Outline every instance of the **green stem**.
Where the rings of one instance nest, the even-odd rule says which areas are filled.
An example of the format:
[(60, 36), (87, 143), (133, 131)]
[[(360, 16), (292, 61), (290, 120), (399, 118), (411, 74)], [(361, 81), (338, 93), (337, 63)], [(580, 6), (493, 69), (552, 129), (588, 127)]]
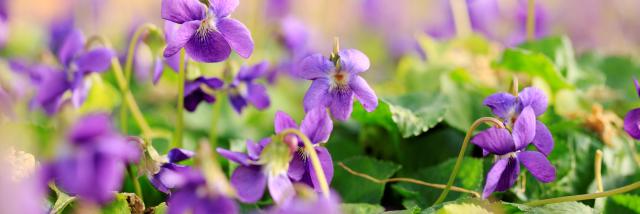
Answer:
[[(155, 26), (151, 24), (146, 24), (141, 26), (135, 31), (129, 44), (124, 70), (125, 80), (128, 86), (130, 85), (131, 81), (133, 61), (133, 58), (135, 54), (135, 48), (137, 45), (141, 35), (146, 32), (150, 29), (155, 28)], [(123, 105), (120, 110), (120, 118), (121, 128), (123, 133), (127, 133), (128, 128), (127, 115), (127, 106)]]
[(526, 23), (526, 26), (527, 40), (530, 41), (535, 39), (535, 0), (528, 0), (528, 11)]
[(173, 148), (182, 148), (182, 138), (184, 126), (184, 96), (185, 78), (186, 74), (185, 69), (185, 50), (181, 48), (180, 52), (179, 71), (178, 93), (177, 112), (176, 119), (175, 123), (176, 123), (174, 139)]
[(327, 182), (325, 174), (320, 163), (320, 161), (316, 152), (313, 145), (306, 135), (296, 129), (286, 129), (280, 133), (281, 136), (285, 136), (289, 134), (293, 134), (296, 135), (303, 141), (305, 153), (309, 155), (313, 168), (316, 173), (318, 182), (320, 183), (320, 187), (322, 191), (324, 197), (329, 198), (330, 194), (329, 190), (329, 186)]
[(224, 99), (223, 93), (217, 93), (218, 100), (217, 103), (213, 103), (212, 114), (211, 125), (209, 135), (209, 140), (212, 148), (213, 148), (212, 152), (214, 153), (216, 152), (215, 148), (217, 148), (218, 126), (218, 122), (220, 117), (222, 104)]
[(467, 5), (465, 0), (449, 0), (449, 1), (453, 15), (456, 32), (457, 36), (459, 37), (463, 37), (469, 35), (472, 31), (469, 17)]
[(501, 121), (495, 118), (491, 117), (484, 117), (475, 121), (471, 126), (467, 132), (464, 139), (461, 149), (459, 153), (455, 164), (445, 188), (444, 189), (434, 204), (435, 205), (440, 203), (444, 201), (456, 178), (458, 172), (461, 166), (462, 161), (466, 152), (466, 149), (475, 129), (484, 122), (490, 125), (494, 125), (501, 128), (505, 128)]
[(131, 164), (128, 164), (127, 167), (127, 172), (129, 176), (133, 183), (135, 193), (139, 196), (142, 201), (143, 199), (143, 194), (141, 186)]
[(553, 198), (540, 200), (532, 201), (525, 203), (525, 205), (532, 206), (539, 206), (547, 204), (566, 202), (576, 201), (589, 200), (598, 198), (603, 197), (607, 197), (613, 195), (625, 193), (636, 189), (640, 188), (640, 181), (625, 186), (607, 191), (595, 193), (578, 195), (569, 196)]

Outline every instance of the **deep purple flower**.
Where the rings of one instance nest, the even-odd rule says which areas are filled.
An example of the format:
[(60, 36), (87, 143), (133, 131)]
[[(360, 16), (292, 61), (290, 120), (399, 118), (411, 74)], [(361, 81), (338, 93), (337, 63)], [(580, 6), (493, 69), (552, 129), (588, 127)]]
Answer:
[[(326, 142), (329, 138), (333, 128), (333, 123), (325, 108), (314, 108), (307, 113), (301, 123), (299, 128), (295, 121), (287, 114), (280, 111), (276, 113), (274, 124), (275, 132), (279, 133), (287, 129), (299, 129), (303, 134), (309, 138), (315, 149), (326, 177), (328, 185), (331, 183), (334, 172), (332, 158), (328, 150), (320, 145)], [(321, 188), (312, 165), (309, 160), (309, 155), (304, 150), (304, 145), (301, 140), (297, 140), (298, 144), (293, 158), (289, 166), (288, 175), (293, 181), (305, 183), (320, 193)]]
[(192, 213), (197, 214), (215, 213), (226, 214), (235, 214), (239, 212), (238, 206), (232, 199), (213, 187), (214, 185), (207, 183), (207, 181), (200, 171), (198, 171), (189, 167), (185, 167), (180, 173), (164, 173), (165, 181), (175, 187), (167, 201), (168, 208), (167, 213), (172, 214)]
[[(495, 191), (505, 191), (515, 184), (520, 171), (520, 162), (524, 165), (537, 180), (547, 183), (555, 180), (556, 176), (555, 168), (546, 157), (553, 148), (553, 139), (548, 129), (541, 122), (536, 120), (536, 116), (545, 112), (547, 107), (547, 99), (541, 90), (530, 87), (520, 92), (518, 97), (505, 93), (497, 93), (488, 97), (484, 102), (498, 116), (504, 120), (505, 128), (493, 127), (481, 132), (474, 137), (471, 142), (482, 148), (485, 155), (490, 154), (496, 155), (497, 160), (487, 175), (483, 195), (484, 199)], [(539, 151), (526, 151), (527, 146), (532, 143)]]
[(220, 155), (236, 163), (240, 164), (234, 171), (231, 177), (231, 184), (236, 190), (240, 201), (247, 203), (253, 203), (259, 200), (263, 195), (266, 187), (268, 187), (270, 195), (276, 203), (282, 203), (287, 201), (296, 194), (292, 183), (287, 173), (291, 159), (291, 152), (288, 145), (281, 142), (274, 141), (270, 138), (266, 138), (257, 143), (250, 140), (246, 142), (247, 154), (244, 153), (234, 152), (219, 148), (217, 150)]
[(239, 0), (209, 0), (210, 5), (209, 8), (198, 0), (162, 0), (161, 16), (164, 19), (181, 25), (175, 34), (167, 41), (167, 46), (164, 51), (164, 56), (169, 57), (178, 53), (181, 48), (185, 48), (187, 54), (194, 60), (204, 62), (219, 62), (228, 58), (233, 48), (239, 55), (245, 58), (249, 57), (253, 51), (254, 46), (252, 38), (248, 29), (243, 24), (229, 16), (239, 4)]
[(178, 183), (180, 183), (175, 180), (179, 180), (184, 173), (189, 173), (190, 167), (178, 164), (180, 162), (191, 158), (194, 154), (193, 152), (185, 149), (174, 148), (168, 152), (167, 157), (167, 162), (161, 164), (160, 169), (156, 174), (149, 176), (150, 181), (154, 186), (158, 190), (167, 194), (171, 193), (171, 190), (176, 188)]
[(138, 146), (130, 143), (122, 136), (114, 130), (108, 116), (103, 114), (96, 114), (83, 117), (73, 126), (67, 136), (72, 152), (67, 155), (60, 158), (48, 166), (46, 169), (47, 178), (53, 179), (60, 188), (66, 192), (84, 199), (97, 203), (104, 204), (112, 200), (115, 195), (114, 193), (119, 190), (121, 186), (126, 164), (134, 162), (138, 160), (140, 151)]
[(184, 108), (191, 112), (195, 111), (197, 107), (200, 103), (204, 101), (211, 104), (215, 102), (215, 98), (214, 94), (211, 94), (211, 90), (216, 90), (222, 88), (224, 84), (223, 81), (217, 78), (213, 77), (211, 78), (199, 77), (194, 80), (189, 81), (185, 84), (184, 99)]
[(353, 107), (354, 96), (360, 101), (366, 111), (371, 112), (378, 106), (378, 99), (375, 93), (364, 79), (358, 75), (367, 70), (370, 65), (369, 59), (360, 51), (353, 49), (341, 50), (336, 54), (340, 57), (336, 64), (326, 57), (320, 54), (316, 54), (306, 57), (301, 63), (301, 69), (297, 75), (305, 79), (313, 81), (304, 98), (304, 108), (307, 112), (313, 108), (322, 107), (328, 107), (333, 117), (339, 120), (347, 120), (352, 113)]
[[(547, 98), (543, 91), (534, 87), (527, 87), (518, 93), (518, 98), (508, 93), (497, 93), (490, 96), (485, 99), (483, 104), (490, 108), (494, 114), (501, 118), (506, 126), (513, 127), (516, 120), (522, 112), (524, 108), (531, 107), (534, 114), (534, 123), (533, 128), (535, 137), (531, 143), (542, 153), (546, 156), (550, 153), (554, 146), (554, 142), (551, 134), (546, 126), (541, 121), (535, 121), (536, 117), (541, 115), (546, 111), (548, 104)], [(520, 145), (530, 142), (517, 142)]]
[[(640, 140), (640, 108), (636, 108), (634, 109), (633, 109), (627, 113), (624, 119), (624, 130), (633, 138), (637, 140)], [(637, 79), (634, 79), (634, 82), (638, 96), (640, 97), (640, 84)]]
[(307, 191), (302, 194), (298, 194), (291, 200), (282, 205), (274, 206), (265, 213), (272, 214), (304, 214), (311, 213), (334, 214), (338, 214), (342, 213), (341, 206), (341, 201), (339, 196), (335, 191), (331, 191), (329, 199), (323, 196), (323, 195), (316, 192), (310, 191), (312, 192)]
[(268, 67), (268, 63), (265, 61), (252, 66), (242, 66), (229, 87), (228, 95), (233, 108), (237, 113), (241, 113), (244, 108), (250, 103), (258, 109), (261, 110), (268, 108), (270, 105), (270, 101), (265, 86), (255, 81), (256, 79), (265, 75)]

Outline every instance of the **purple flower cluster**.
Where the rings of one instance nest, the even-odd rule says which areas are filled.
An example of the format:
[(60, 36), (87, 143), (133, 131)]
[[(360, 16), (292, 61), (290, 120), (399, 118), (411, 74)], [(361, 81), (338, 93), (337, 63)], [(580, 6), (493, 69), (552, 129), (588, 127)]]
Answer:
[(251, 104), (259, 110), (267, 109), (270, 105), (270, 101), (265, 86), (255, 81), (259, 78), (262, 77), (266, 74), (268, 67), (268, 63), (264, 60), (263, 62), (250, 66), (242, 66), (228, 88), (228, 94), (231, 105), (237, 113), (241, 113), (244, 108), (249, 104)]
[(104, 204), (110, 201), (114, 198), (116, 191), (120, 190), (122, 182), (126, 164), (136, 162), (140, 155), (140, 150), (139, 146), (128, 142), (126, 138), (117, 133), (113, 128), (108, 115), (102, 114), (96, 114), (83, 117), (73, 126), (68, 134), (67, 138), (70, 144), (71, 152), (67, 155), (61, 157), (45, 167), (44, 172), (46, 180), (53, 180), (61, 189), (70, 194), (75, 195), (85, 200), (97, 203)]
[[(482, 148), (484, 155), (491, 154), (496, 155), (496, 161), (488, 173), (483, 193), (483, 199), (495, 191), (505, 191), (514, 185), (520, 172), (520, 162), (524, 165), (536, 179), (546, 183), (555, 180), (556, 176), (555, 168), (546, 157), (552, 150), (554, 145), (552, 135), (543, 123), (535, 119), (546, 111), (548, 103), (546, 96), (540, 89), (529, 87), (524, 89), (516, 96), (506, 93), (496, 93), (486, 98), (483, 104), (490, 108), (494, 114), (501, 118), (506, 128), (493, 127), (479, 133), (472, 139), (472, 143)], [(529, 144), (533, 144), (537, 151), (526, 150)]]

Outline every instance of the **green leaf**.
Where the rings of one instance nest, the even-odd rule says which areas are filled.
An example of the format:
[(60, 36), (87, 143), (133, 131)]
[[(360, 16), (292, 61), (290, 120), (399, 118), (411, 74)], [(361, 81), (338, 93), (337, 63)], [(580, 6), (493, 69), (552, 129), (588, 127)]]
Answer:
[(453, 72), (449, 75), (444, 75), (440, 77), (441, 91), (448, 99), (449, 106), (445, 115), (445, 122), (451, 126), (465, 133), (467, 130), (475, 120), (481, 117), (491, 115), (490, 109), (482, 105), (483, 100), (490, 92), (482, 90), (476, 87), (473, 87), (466, 82), (463, 81), (463, 75), (459, 75), (463, 72)]
[(464, 203), (460, 204), (448, 204), (444, 206), (435, 213), (440, 214), (452, 214), (465, 213), (486, 214), (490, 214), (491, 212), (478, 205), (470, 203)]
[(496, 68), (505, 69), (516, 72), (522, 72), (532, 76), (538, 76), (544, 79), (550, 86), (553, 91), (556, 91), (565, 88), (571, 88), (571, 85), (559, 71), (558, 69), (551, 59), (542, 53), (530, 51), (522, 49), (506, 49), (503, 53), (502, 58), (494, 64)]
[(525, 211), (525, 213), (532, 214), (555, 214), (578, 213), (585, 213), (583, 214), (592, 213), (598, 213), (597, 211), (590, 207), (578, 202), (566, 202), (560, 203), (550, 204), (538, 207), (534, 207), (529, 210)]
[[(461, 167), (454, 184), (456, 186), (476, 191), (481, 189), (484, 178), (483, 167), (483, 161), (480, 159), (465, 157), (462, 162)], [(442, 189), (437, 189), (409, 183), (392, 184), (393, 189), (398, 192), (406, 198), (415, 200), (422, 208), (430, 207), (435, 201), (442, 191)], [(452, 159), (435, 166), (424, 168), (406, 176), (426, 182), (440, 184), (446, 184), (450, 174), (455, 164), (456, 159)], [(464, 196), (465, 194), (451, 191), (448, 195), (446, 200), (450, 201)]]
[[(621, 195), (615, 195), (611, 197), (610, 196), (611, 201), (617, 205), (627, 209), (634, 212), (635, 213), (640, 213), (640, 196), (638, 195), (625, 194)], [(607, 204), (607, 210), (609, 210), (609, 203), (612, 203), (610, 202), (608, 203)]]
[(68, 205), (75, 201), (76, 197), (70, 196), (65, 193), (61, 191), (54, 185), (50, 185), (50, 187), (56, 194), (57, 198), (51, 209), (51, 213), (62, 213)]
[(384, 212), (384, 208), (381, 206), (376, 204), (356, 203), (350, 204), (346, 203), (341, 205), (342, 211), (343, 213), (348, 214), (373, 214), (380, 213)]
[(402, 137), (407, 138), (413, 136), (417, 136), (422, 133), (426, 132), (442, 121), (446, 112), (448, 105), (446, 98), (441, 94), (431, 96), (427, 96), (420, 94), (410, 94), (399, 97), (389, 98), (386, 102), (388, 103), (392, 118), (402, 134)]
[[(358, 176), (350, 174), (336, 163), (334, 166), (335, 171), (332, 186), (335, 189), (339, 192), (344, 202), (349, 203), (367, 203), (376, 204), (380, 202), (384, 190), (385, 184), (375, 183)], [(401, 166), (391, 162), (378, 160), (368, 157), (360, 156), (348, 159), (342, 162), (348, 167), (358, 172), (367, 174), (378, 179), (386, 179), (390, 177), (401, 168)]]
[[(165, 202), (162, 203), (154, 207), (150, 208), (149, 208), (152, 213), (157, 214), (165, 214), (167, 211), (167, 206)], [(144, 212), (147, 213), (147, 211)]]
[(114, 201), (107, 205), (102, 208), (102, 213), (107, 214), (111, 214), (111, 213), (115, 214), (136, 213), (140, 213), (144, 212), (144, 204), (139, 197), (132, 193), (118, 193), (115, 198)]
[(80, 108), (79, 111), (83, 113), (93, 112), (100, 111), (111, 112), (115, 107), (120, 105), (121, 101), (121, 97), (119, 91), (112, 85), (106, 82), (97, 74), (91, 74), (89, 79), (90, 83), (85, 83), (89, 87), (89, 91), (87, 97), (85, 101)]

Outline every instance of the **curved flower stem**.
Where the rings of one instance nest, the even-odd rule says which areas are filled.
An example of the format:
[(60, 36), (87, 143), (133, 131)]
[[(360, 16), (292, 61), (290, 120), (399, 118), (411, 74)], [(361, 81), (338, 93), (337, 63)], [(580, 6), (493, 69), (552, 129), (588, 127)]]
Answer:
[[(133, 58), (135, 54), (135, 48), (137, 45), (141, 35), (151, 29), (155, 28), (155, 26), (151, 24), (146, 24), (141, 26), (135, 31), (129, 44), (124, 70), (125, 80), (128, 87), (131, 82), (132, 70)], [(127, 110), (126, 106), (122, 106), (120, 110), (120, 117), (121, 127), (124, 133), (127, 133), (128, 126), (127, 119)]]
[(185, 50), (181, 48), (180, 52), (179, 71), (178, 95), (177, 109), (175, 133), (174, 137), (173, 148), (181, 148), (182, 144), (182, 134), (184, 126), (184, 96), (185, 78), (186, 74), (185, 69)]
[(597, 150), (595, 154), (594, 163), (595, 161), (594, 166), (595, 178), (597, 186), (597, 192), (603, 192), (603, 186), (601, 172), (602, 160), (602, 156), (603, 154), (601, 150)]
[(495, 118), (491, 117), (482, 117), (474, 122), (471, 126), (467, 132), (465, 137), (460, 151), (455, 164), (445, 188), (434, 204), (435, 205), (444, 201), (448, 193), (451, 188), (459, 170), (469, 142), (472, 136), (474, 131), (477, 127), (483, 123), (487, 123), (487, 124), (496, 126), (500, 128), (504, 128), (503, 123), (499, 120)]
[(525, 205), (532, 206), (538, 206), (548, 204), (566, 202), (576, 201), (589, 200), (598, 198), (603, 197), (607, 197), (613, 195), (620, 194), (634, 190), (640, 188), (640, 181), (618, 188), (607, 191), (595, 193), (578, 195), (560, 197), (540, 200), (532, 201), (525, 203)]
[(528, 0), (528, 12), (526, 22), (526, 32), (527, 40), (530, 41), (535, 39), (535, 0)]
[[(443, 184), (430, 183), (410, 178), (404, 178), (400, 177), (385, 179), (378, 179), (369, 175), (364, 173), (358, 172), (346, 166), (342, 161), (337, 164), (348, 172), (353, 175), (361, 177), (375, 183), (384, 184), (390, 182), (406, 182), (433, 188), (443, 189), (447, 186)], [(451, 186), (451, 190), (459, 192), (472, 194), (476, 197), (480, 197), (480, 193), (470, 190), (455, 186)]]
[[(135, 121), (139, 127), (142, 131), (142, 134), (146, 140), (145, 141), (145, 145), (152, 136), (152, 130), (151, 128), (144, 118), (141, 112), (139, 107), (136, 102), (135, 99), (130, 91), (124, 75), (122, 69), (121, 65), (116, 57), (111, 57), (111, 65), (115, 75), (117, 83), (120, 89), (123, 99), (124, 104), (128, 106), (131, 111)], [(111, 43), (105, 38), (101, 36), (94, 36), (89, 38), (85, 46), (90, 47), (94, 43), (99, 43), (108, 48), (112, 49)]]
[(309, 155), (313, 168), (316, 173), (318, 182), (320, 183), (320, 187), (322, 191), (324, 197), (329, 198), (330, 195), (329, 188), (326, 177), (317, 154), (311, 142), (305, 134), (296, 129), (287, 129), (279, 133), (281, 136), (285, 136), (289, 134), (293, 134), (296, 135), (303, 141), (305, 153)]
[(457, 37), (461, 37), (469, 35), (472, 31), (468, 12), (468, 8), (465, 0), (449, 0), (450, 6), (452, 11)]
[(134, 188), (135, 193), (141, 198), (139, 199), (143, 199), (143, 193), (141, 187), (140, 182), (139, 182), (134, 170), (133, 169), (132, 164), (127, 164), (127, 173), (130, 178), (132, 181)]

